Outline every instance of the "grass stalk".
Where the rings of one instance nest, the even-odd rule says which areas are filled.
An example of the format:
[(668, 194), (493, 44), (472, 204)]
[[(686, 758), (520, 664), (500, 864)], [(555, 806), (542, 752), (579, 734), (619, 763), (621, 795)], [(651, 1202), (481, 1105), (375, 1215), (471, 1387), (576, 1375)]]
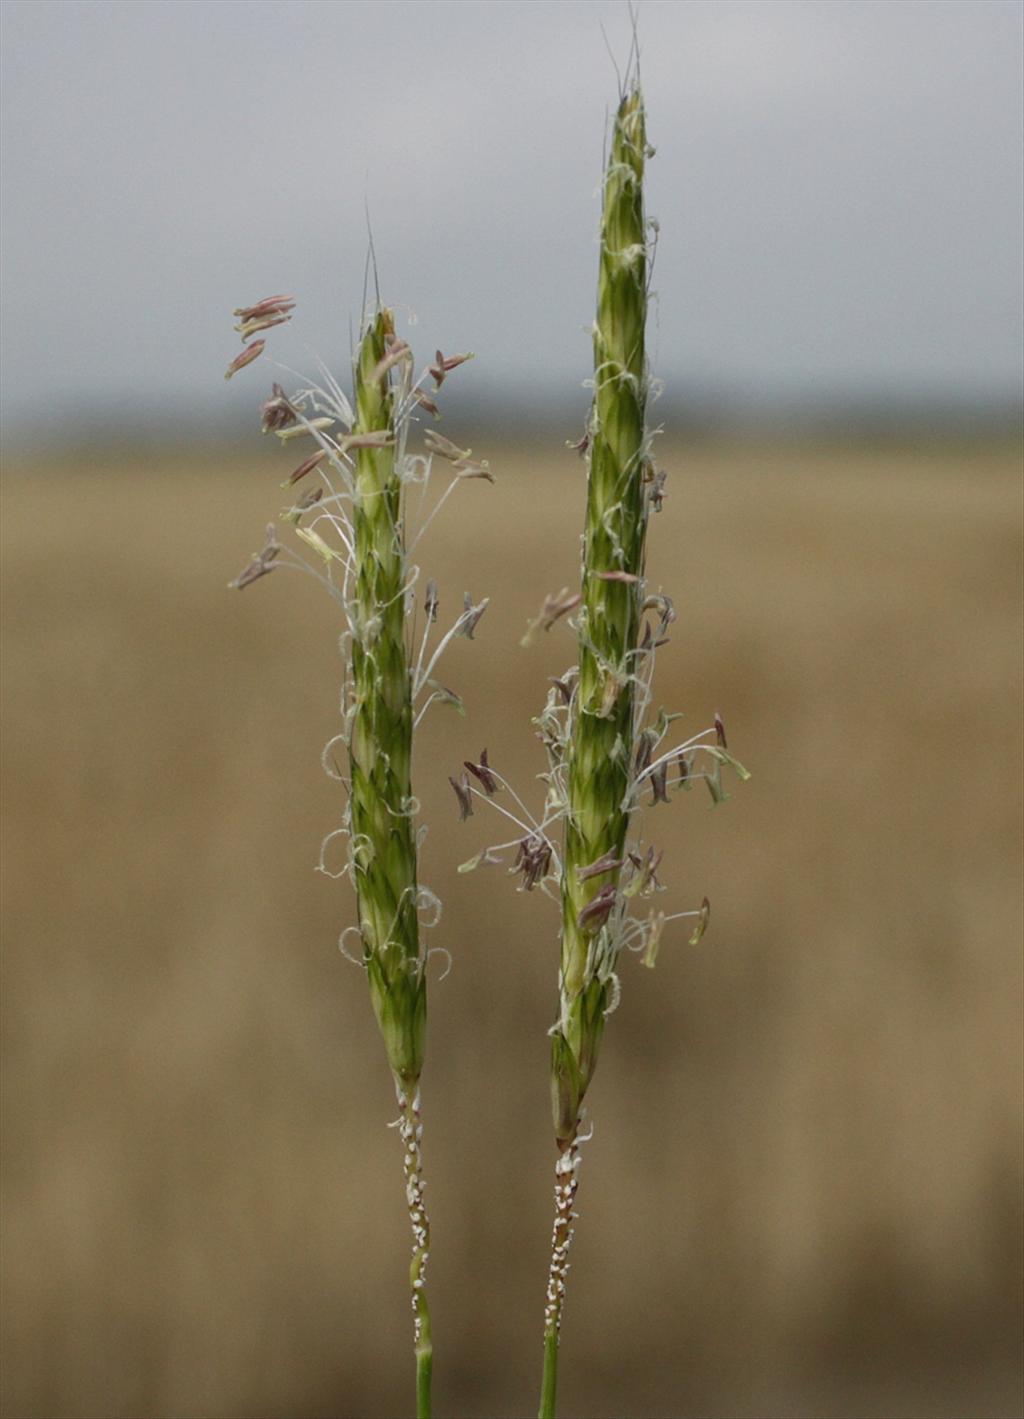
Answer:
[(539, 1419), (555, 1419), (556, 1413), (558, 1369), (559, 1339), (557, 1327), (545, 1331), (541, 1396), (539, 1411)]
[(553, 1419), (556, 1410), (558, 1346), (579, 1159), (577, 1143), (583, 1100), (596, 1066), (605, 1021), (616, 987), (615, 967), (621, 943), (619, 881), (626, 852), (634, 753), (637, 660), (647, 517), (647, 485), (652, 475), (645, 424), (647, 369), (645, 345), (648, 257), (643, 185), (647, 148), (643, 101), (638, 82), (630, 84), (615, 115), (603, 191), (597, 307), (594, 335), (594, 394), (587, 436), (588, 482), (580, 607), (576, 622), (579, 660), (566, 746), (568, 800), (561, 885), (562, 913), (559, 1018), (552, 1032), (551, 1087), (554, 1129), (559, 1153), (556, 1175), (556, 1207), (545, 1314), (541, 1419)]
[[(341, 641), (345, 663), (342, 732), (327, 745), (322, 759), (327, 773), (349, 789), (345, 821), (325, 838), (319, 867), (334, 878), (349, 874), (356, 892), (358, 923), (341, 934), (340, 949), (364, 969), (397, 1094), (405, 1190), (413, 1241), (409, 1277), (413, 1316), (417, 1419), (430, 1419), (433, 1358), (432, 1336), (426, 1285), (431, 1229), (424, 1200), (420, 1079), (423, 1068), (427, 990), (426, 910), (438, 919), (441, 903), (417, 881), (417, 805), (410, 780), (414, 729), (433, 703), (463, 708), (459, 696), (433, 679), (431, 672), (454, 635), (471, 636), (488, 604), (466, 597), (465, 607), (431, 651), (430, 640), (439, 605), (435, 584), (427, 581), (425, 631), (414, 637), (418, 568), (409, 564), (404, 489), (415, 481), (425, 494), (435, 457), (450, 466), (450, 482), (426, 522), (465, 479), (492, 479), (487, 465), (431, 430), (425, 434), (427, 456), (407, 456), (406, 443), (413, 412), (439, 413), (434, 396), (450, 373), (471, 358), (469, 353), (436, 357), (417, 380), (408, 343), (396, 335), (391, 311), (379, 307), (365, 322), (354, 364), (354, 406), (322, 365), (320, 379), (290, 398), (277, 383), (262, 410), (262, 427), (282, 439), (313, 438), (315, 445), (282, 486), (291, 489), (307, 478), (314, 484), (281, 513), (304, 548), (315, 552), (319, 566), (283, 547), (271, 524), (264, 547), (231, 585), (242, 590), (284, 566), (300, 570), (322, 583), (343, 613), (346, 629)], [(295, 301), (289, 296), (274, 296), (236, 311), (244, 348), (227, 368), (228, 379), (259, 357), (267, 342), (248, 338), (289, 320)], [(347, 840), (347, 864), (338, 872), (327, 867), (323, 852), (337, 837)], [(336, 763), (335, 744), (347, 746), (348, 778)], [(349, 932), (357, 932), (362, 946), (358, 959), (344, 945)], [(431, 378), (433, 395), (422, 386)]]
[(431, 1408), (432, 1344), (425, 1275), (429, 1246), (429, 1222), (423, 1198), (419, 1080), (423, 1064), (426, 1011), (426, 979), (419, 936), (417, 865), (411, 775), (413, 717), (412, 684), (406, 640), (406, 566), (401, 482), (396, 462), (395, 387), (385, 366), (394, 334), (392, 313), (381, 309), (367, 325), (356, 364), (354, 437), (381, 436), (381, 446), (362, 446), (357, 450), (353, 521), (354, 625), (351, 644), (353, 697), (349, 743), (350, 794), (353, 865), (364, 959), (373, 1005), (396, 1084), (408, 1206), (413, 1238), (410, 1284), (414, 1325), (417, 1419), (429, 1419)]
[(750, 776), (728, 751), (722, 717), (683, 742), (663, 748), (674, 713), (650, 713), (655, 658), (676, 615), (670, 598), (649, 588), (644, 575), (649, 511), (663, 506), (665, 473), (654, 468), (646, 419), (649, 379), (645, 342), (651, 246), (644, 204), (645, 165), (653, 151), (647, 143), (644, 104), (635, 59), (615, 113), (603, 188), (594, 355), (593, 397), (586, 435), (576, 448), (587, 457), (588, 477), (580, 594), (548, 596), (536, 624), (546, 628), (574, 610), (578, 663), (553, 684), (545, 710), (536, 721), (550, 761), (545, 822), (566, 821), (561, 862), (543, 831), (520, 846), (527, 891), (554, 863), (561, 905), (559, 1013), (551, 1035), (551, 1100), (557, 1149), (556, 1205), (545, 1312), (541, 1419), (552, 1419), (556, 1412), (558, 1347), (578, 1180), (583, 1102), (595, 1071), (607, 1018), (620, 999), (618, 964), (623, 949), (641, 953), (645, 967), (654, 968), (664, 927), (670, 920), (692, 919), (691, 945), (701, 941), (711, 912), (706, 897), (698, 909), (667, 914), (651, 909), (645, 921), (633, 913), (640, 900), (663, 890), (657, 874), (662, 854), (642, 840), (641, 803), (655, 806), (703, 781), (716, 805), (726, 799), (721, 770), (727, 766), (742, 780)]

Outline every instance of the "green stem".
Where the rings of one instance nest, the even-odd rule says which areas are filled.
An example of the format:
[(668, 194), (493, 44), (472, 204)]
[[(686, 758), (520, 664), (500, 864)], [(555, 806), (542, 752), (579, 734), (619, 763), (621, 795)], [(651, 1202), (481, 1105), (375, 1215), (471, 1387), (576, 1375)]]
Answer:
[(558, 1352), (559, 1339), (557, 1330), (551, 1329), (545, 1335), (541, 1399), (539, 1411), (539, 1419), (555, 1419), (556, 1411)]
[[(433, 1352), (429, 1336), (429, 1316), (428, 1314), (425, 1333), (427, 1338), (416, 1350), (416, 1379), (417, 1419), (431, 1419), (431, 1389)], [(423, 1310), (426, 1314), (426, 1304)]]

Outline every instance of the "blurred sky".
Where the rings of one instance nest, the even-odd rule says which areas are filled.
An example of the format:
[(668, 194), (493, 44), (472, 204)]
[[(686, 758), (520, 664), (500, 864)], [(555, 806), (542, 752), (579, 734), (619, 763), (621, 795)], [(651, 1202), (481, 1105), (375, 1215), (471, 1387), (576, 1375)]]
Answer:
[[(620, 62), (629, 50), (627, 6), (602, 0), (331, 3), (326, 0), (7, 0), (3, 7), (3, 407), (10, 436), (122, 412), (167, 418), (189, 408), (201, 422), (250, 410), (270, 371), (223, 386), (221, 370), (238, 348), (229, 310), (274, 291), (297, 293), (298, 319), (273, 346), (278, 358), (304, 362), (306, 344), (344, 367), (349, 317), (358, 317), (369, 202), (385, 296), (418, 312), (417, 345), (477, 350), (472, 392), (485, 403), (506, 395), (521, 410), (576, 398), (587, 369), (596, 263), (595, 231), (604, 124), (617, 84), (601, 28)], [(1022, 6), (1009, 0), (645, 2), (639, 14), (653, 161), (648, 206), (661, 225), (655, 365), (675, 400), (717, 399), (736, 408), (879, 400), (958, 405), (1019, 402), (1022, 376)]]

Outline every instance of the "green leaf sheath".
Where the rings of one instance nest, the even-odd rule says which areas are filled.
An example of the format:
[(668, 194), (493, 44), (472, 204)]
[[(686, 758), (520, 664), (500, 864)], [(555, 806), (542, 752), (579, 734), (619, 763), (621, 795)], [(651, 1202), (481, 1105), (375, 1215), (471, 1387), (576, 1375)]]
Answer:
[[(412, 696), (405, 632), (405, 567), (402, 492), (393, 446), (358, 449), (354, 516), (355, 624), (352, 646), (352, 716), (350, 734), (351, 824), (360, 927), (372, 1000), (394, 1074), (405, 1086), (414, 1086), (422, 1070), (426, 1005), (425, 980), (420, 966), (415, 831), (411, 813)], [(394, 400), (388, 373), (377, 373), (394, 326), (391, 311), (379, 311), (363, 336), (356, 369), (356, 433), (395, 432)]]
[(643, 180), (647, 150), (642, 97), (635, 87), (618, 106), (604, 186), (597, 310), (594, 338), (595, 389), (589, 429), (589, 468), (579, 635), (579, 678), (568, 758), (569, 807), (562, 888), (561, 1025), (553, 1040), (552, 1090), (556, 1137), (564, 1149), (575, 1136), (581, 1103), (596, 1064), (616, 951), (595, 940), (601, 933), (600, 921), (580, 925), (580, 914), (601, 890), (618, 881), (619, 868), (581, 881), (577, 872), (608, 854), (621, 861), (628, 827), (627, 796), (633, 745), (635, 651), (639, 635), (640, 597), (638, 581), (601, 579), (600, 572), (643, 576), (646, 526), (646, 365), (647, 259)]

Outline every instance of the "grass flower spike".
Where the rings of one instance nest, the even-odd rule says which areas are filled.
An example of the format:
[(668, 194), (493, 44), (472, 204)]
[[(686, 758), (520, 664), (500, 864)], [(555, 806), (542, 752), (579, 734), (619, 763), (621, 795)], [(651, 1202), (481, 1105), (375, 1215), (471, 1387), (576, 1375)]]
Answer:
[[(427, 1000), (425, 931), (440, 918), (440, 902), (417, 878), (417, 811), (411, 777), (414, 728), (433, 703), (462, 706), (458, 696), (431, 678), (442, 653), (455, 634), (470, 635), (487, 606), (469, 597), (450, 629), (430, 646), (440, 605), (433, 582), (428, 583), (423, 634), (417, 633), (419, 567), (410, 560), (420, 534), (411, 540), (406, 519), (406, 490), (417, 483), (426, 495), (435, 456), (451, 465), (449, 485), (435, 503), (428, 522), (462, 480), (490, 477), (489, 468), (438, 435), (429, 434), (426, 453), (409, 453), (408, 438), (420, 410), (437, 413), (437, 404), (421, 387), (431, 375), (436, 386), (469, 355), (441, 356), (416, 379), (411, 348), (397, 335), (391, 310), (376, 308), (365, 324), (354, 363), (355, 409), (324, 366), (319, 379), (291, 396), (276, 382), (261, 411), (262, 429), (286, 443), (301, 438), (314, 445), (281, 485), (297, 498), (282, 514), (308, 558), (282, 545), (272, 524), (264, 546), (231, 585), (241, 589), (286, 566), (319, 580), (340, 608), (343, 625), (342, 729), (324, 749), (324, 767), (348, 789), (343, 824), (325, 838), (319, 866), (331, 877), (350, 876), (355, 889), (359, 923), (341, 933), (341, 950), (364, 969), (396, 1089), (407, 1204), (413, 1239), (410, 1283), (414, 1325), (417, 1417), (427, 1419), (431, 1410), (432, 1338), (425, 1280), (430, 1241), (422, 1172), (419, 1080), (423, 1069)], [(290, 319), (294, 301), (280, 295), (237, 310), (242, 339)], [(265, 341), (249, 343), (228, 369), (232, 375), (262, 352)], [(328, 866), (340, 840), (348, 848), (340, 868)], [(338, 764), (339, 749), (347, 756), (347, 776)], [(358, 955), (345, 943), (357, 936)]]
[(541, 1416), (555, 1415), (558, 1350), (580, 1159), (577, 1143), (582, 1103), (596, 1066), (604, 1025), (617, 985), (615, 967), (621, 940), (619, 886), (629, 825), (639, 636), (647, 511), (647, 484), (652, 476), (646, 431), (647, 367), (645, 340), (648, 290), (648, 258), (643, 183), (648, 150), (643, 102), (638, 84), (622, 97), (615, 117), (604, 185), (594, 349), (594, 395), (586, 447), (589, 460), (580, 608), (576, 617), (579, 663), (572, 696), (564, 759), (567, 802), (563, 869), (561, 875), (562, 923), (559, 1015), (551, 1036), (551, 1089), (554, 1129), (560, 1155), (556, 1166), (554, 1227), (545, 1306)]
[[(548, 1419), (555, 1414), (559, 1336), (580, 1163), (579, 1142), (583, 1101), (596, 1067), (606, 1019), (619, 1001), (618, 957), (625, 947), (643, 951), (645, 963), (653, 967), (666, 916), (652, 910), (645, 919), (631, 915), (637, 900), (662, 889), (656, 873), (662, 855), (639, 838), (637, 814), (649, 785), (652, 806), (669, 800), (669, 769), (676, 766), (678, 786), (689, 787), (694, 777), (704, 777), (718, 802), (723, 761), (744, 778), (747, 772), (727, 754), (722, 721), (663, 754), (656, 754), (674, 717), (663, 711), (650, 723), (651, 686), (657, 649), (665, 643), (674, 612), (668, 597), (649, 594), (644, 577), (648, 513), (663, 506), (665, 474), (654, 467), (646, 421), (649, 379), (645, 341), (651, 248), (644, 204), (644, 167), (650, 155), (639, 76), (634, 70), (615, 115), (603, 189), (592, 407), (586, 435), (576, 449), (589, 459), (580, 605), (575, 617), (578, 657), (564, 708), (556, 709), (554, 695), (540, 723), (552, 762), (551, 782), (560, 786), (564, 802), (564, 861), (559, 880), (562, 920), (558, 1018), (551, 1032), (551, 1097), (557, 1147), (554, 1224), (544, 1320), (544, 1363), (540, 1415)], [(696, 944), (708, 921), (707, 899), (698, 911), (674, 914), (698, 918), (691, 941)], [(691, 767), (702, 754), (711, 758), (711, 771)]]
[(367, 326), (356, 367), (356, 438), (380, 434), (380, 442), (357, 447), (353, 519), (354, 627), (352, 637), (351, 725), (349, 744), (352, 863), (358, 903), (360, 931), (372, 1001), (401, 1098), (416, 1090), (423, 1064), (426, 989), (420, 941), (411, 769), (413, 712), (411, 676), (405, 636), (406, 569), (402, 520), (402, 484), (396, 467), (395, 392), (383, 368), (395, 338), (390, 313), (382, 310)]
[(579, 671), (567, 758), (568, 793), (562, 897), (561, 1009), (552, 1049), (552, 1089), (556, 1137), (561, 1148), (568, 1148), (576, 1137), (582, 1100), (596, 1064), (615, 962), (614, 936), (604, 928), (613, 911), (629, 822), (629, 793), (646, 520), (646, 484), (650, 468), (645, 425), (647, 386), (645, 335), (647, 304), (647, 252), (642, 179), (647, 153), (643, 104), (638, 87), (624, 97), (616, 115), (604, 188), (597, 317), (594, 329), (594, 399), (589, 431), (589, 471), (583, 559), (582, 600), (578, 615)]
[[(658, 874), (662, 854), (643, 837), (642, 813), (703, 780), (716, 804), (725, 797), (721, 779), (723, 765), (745, 778), (746, 772), (729, 753), (720, 716), (694, 736), (665, 748), (676, 715), (651, 709), (655, 659), (676, 616), (670, 598), (647, 587), (645, 565), (648, 514), (662, 509), (666, 475), (654, 465), (646, 417), (650, 385), (645, 344), (652, 231), (644, 212), (644, 168), (653, 151), (647, 143), (643, 99), (634, 63), (616, 111), (603, 187), (592, 406), (585, 436), (573, 447), (587, 462), (588, 478), (580, 591), (549, 594), (523, 641), (562, 622), (576, 634), (577, 663), (554, 682), (536, 724), (548, 758), (546, 802), (537, 817), (489, 765), (489, 777), (516, 800), (499, 810), (521, 830), (518, 841), (493, 845), (462, 865), (463, 872), (500, 859), (503, 850), (518, 849), (511, 871), (521, 875), (521, 890), (541, 889), (558, 900), (561, 912), (558, 1015), (551, 1031), (550, 1085), (556, 1145), (555, 1213), (545, 1305), (541, 1419), (555, 1414), (559, 1336), (576, 1212), (584, 1099), (594, 1076), (606, 1021), (620, 999), (618, 963), (624, 949), (635, 952), (653, 968), (667, 923), (689, 917), (694, 945), (707, 927), (710, 906), (665, 915), (644, 904), (663, 888)], [(473, 813), (473, 799), (490, 800), (491, 790), (464, 775), (453, 783), (463, 819)], [(565, 823), (560, 851), (555, 828)]]

